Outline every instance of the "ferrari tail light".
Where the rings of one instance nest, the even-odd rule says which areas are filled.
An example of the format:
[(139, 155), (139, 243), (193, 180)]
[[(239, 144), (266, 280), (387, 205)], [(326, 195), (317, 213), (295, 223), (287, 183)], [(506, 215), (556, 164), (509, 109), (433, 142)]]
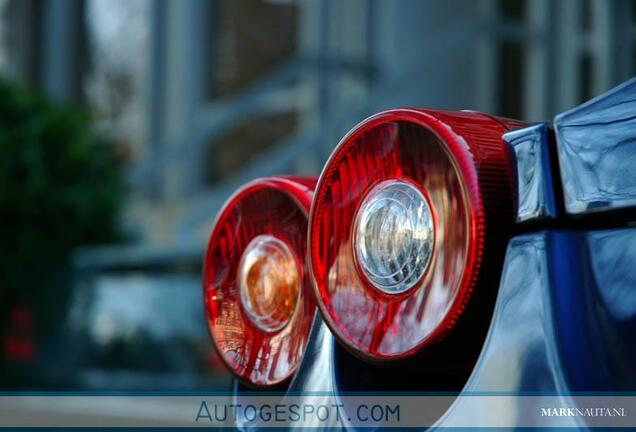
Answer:
[(241, 188), (224, 206), (218, 216), (209, 241), (204, 264), (203, 289), (206, 317), (214, 345), (228, 368), (244, 383), (255, 386), (270, 386), (283, 383), (292, 377), (303, 356), (315, 312), (315, 302), (305, 261), (308, 212), (316, 179), (272, 177), (254, 181)]
[(494, 289), (481, 283), (488, 273), (499, 275), (505, 238), (509, 234), (513, 220), (511, 165), (501, 135), (511, 127), (520, 126), (520, 122), (495, 118), (477, 112), (454, 112), (403, 109), (388, 111), (371, 117), (353, 129), (340, 143), (328, 161), (319, 179), (311, 209), (309, 228), (309, 259), (318, 303), (324, 319), (338, 339), (356, 355), (372, 360), (387, 360), (408, 357), (441, 340), (453, 332), (459, 322), (467, 320), (479, 299), (493, 298)]

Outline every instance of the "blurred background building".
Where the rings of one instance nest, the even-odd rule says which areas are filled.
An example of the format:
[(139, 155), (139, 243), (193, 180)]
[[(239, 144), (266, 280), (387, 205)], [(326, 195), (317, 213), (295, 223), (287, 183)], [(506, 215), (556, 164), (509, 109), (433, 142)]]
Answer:
[[(616, 85), (636, 73), (636, 1), (632, 0), (159, 0), (0, 0), (0, 75), (40, 90), (56, 101), (75, 103), (96, 114), (96, 128), (111, 139), (123, 158), (128, 193), (121, 223), (130, 240), (124, 245), (78, 249), (73, 260), (73, 294), (67, 319), (61, 326), (68, 330), (52, 357), (70, 365), (64, 379), (46, 378), (51, 366), (32, 385), (44, 382), (82, 388), (211, 388), (226, 385), (227, 378), (212, 353), (202, 315), (199, 275), (202, 255), (215, 214), (234, 188), (253, 178), (278, 173), (316, 174), (340, 138), (356, 123), (379, 110), (402, 106), (472, 109), (525, 120), (545, 120)], [(91, 346), (91, 354), (78, 351), (71, 360), (62, 344)]]

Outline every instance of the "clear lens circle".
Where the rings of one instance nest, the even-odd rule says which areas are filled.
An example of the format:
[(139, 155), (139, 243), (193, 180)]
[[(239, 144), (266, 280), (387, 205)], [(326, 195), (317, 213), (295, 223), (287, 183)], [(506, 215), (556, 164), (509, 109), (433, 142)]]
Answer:
[(296, 259), (287, 245), (282, 241), (271, 235), (259, 235), (248, 244), (241, 258), (238, 269), (238, 282), (242, 306), (249, 318), (262, 330), (271, 332), (280, 330), (290, 321), (298, 301), (300, 286), (300, 274)]
[(354, 224), (354, 246), (357, 262), (367, 278), (375, 287), (387, 294), (397, 294), (405, 292), (417, 284), (426, 272), (430, 262), (434, 244), (434, 227), (432, 211), (427, 200), (421, 191), (409, 182), (390, 180), (381, 183), (371, 189), (362, 202), (357, 213)]

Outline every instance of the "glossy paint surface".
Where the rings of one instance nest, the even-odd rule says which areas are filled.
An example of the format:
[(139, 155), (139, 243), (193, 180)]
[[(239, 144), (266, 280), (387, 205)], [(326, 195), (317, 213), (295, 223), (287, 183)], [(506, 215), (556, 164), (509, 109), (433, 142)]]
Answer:
[[(548, 252), (549, 248), (549, 233), (538, 233), (512, 239), (508, 249), (497, 303), (491, 327), (481, 355), (463, 391), (469, 393), (493, 392), (506, 394), (533, 393), (537, 395), (550, 394), (565, 390), (564, 379), (556, 345), (551, 309), (551, 288)], [(450, 426), (469, 415), (473, 417), (476, 424), (496, 424), (501, 412), (493, 413), (473, 409), (463, 400), (459, 398), (438, 423), (440, 427)], [(511, 405), (507, 414), (517, 417), (523, 411), (521, 406)], [(520, 422), (528, 421), (520, 418)]]
[(511, 241), (507, 254), (497, 303), (490, 331), (480, 358), (465, 389), (484, 391), (551, 391), (556, 390), (561, 379), (558, 364), (553, 363), (554, 353), (553, 337), (550, 331), (551, 325), (550, 302), (550, 289), (546, 233), (540, 233), (516, 238)]
[[(541, 405), (540, 395), (559, 394), (566, 398), (569, 392), (636, 392), (636, 346), (633, 342), (636, 329), (636, 278), (633, 271), (636, 266), (636, 229), (619, 229), (587, 232), (551, 231), (522, 236), (512, 240), (508, 251), (493, 322), (483, 352), (463, 392), (502, 392), (506, 394), (532, 394), (539, 397), (536, 404)], [(440, 426), (453, 425), (455, 415), (465, 415), (469, 408), (457, 402), (440, 422)], [(481, 422), (493, 424), (497, 419), (488, 419), (488, 412), (474, 412), (473, 416)], [(513, 416), (517, 413), (513, 405), (509, 414)]]
[[(315, 303), (305, 262), (307, 219), (307, 214), (315, 180), (273, 177), (254, 181), (241, 189), (229, 200), (220, 213), (212, 233), (206, 254), (203, 290), (205, 311), (214, 344), (221, 357), (231, 371), (244, 382), (257, 386), (266, 386), (280, 384), (291, 378), (303, 357), (315, 313)], [(285, 326), (268, 331), (257, 325), (247, 312), (241, 300), (237, 271), (246, 247), (258, 236), (272, 237), (285, 244), (296, 261), (294, 266), (301, 282), (300, 291), (291, 316), (285, 318)]]
[(554, 324), (554, 333), (568, 390), (577, 391), (636, 391), (636, 347), (634, 336), (636, 332), (636, 247), (636, 229), (626, 228), (581, 233), (558, 232), (552, 236), (552, 258), (553, 262), (552, 285)]
[[(493, 319), (483, 350), (462, 392), (468, 394), (533, 395), (540, 407), (541, 397), (559, 394), (566, 398), (570, 392), (636, 391), (636, 347), (633, 342), (636, 331), (636, 300), (633, 288), (636, 282), (633, 270), (636, 266), (636, 229), (625, 228), (590, 232), (546, 231), (516, 237), (510, 241)], [(337, 393), (345, 387), (337, 380), (347, 375), (347, 370), (337, 370), (338, 365), (333, 360), (337, 352), (323, 329), (316, 339), (312, 339), (302, 366), (293, 382), (295, 389), (318, 389)], [(479, 424), (497, 424), (498, 419), (490, 416), (502, 414), (482, 410), (473, 411), (459, 399), (440, 419), (436, 426), (442, 429), (464, 421), (468, 414)], [(512, 405), (507, 414), (513, 417), (522, 415), (524, 407)], [(349, 372), (365, 366), (359, 359), (359, 365), (348, 364)], [(517, 417), (520, 423), (527, 424), (531, 419)], [(573, 418), (571, 426), (585, 426)], [(404, 379), (416, 379), (409, 370)]]
[[(480, 113), (421, 110), (393, 110), (375, 116), (362, 123), (345, 137), (327, 163), (318, 184), (310, 218), (309, 238), (310, 260), (318, 300), (323, 318), (338, 338), (361, 356), (376, 360), (386, 360), (406, 357), (437, 341), (451, 331), (467, 306), (479, 279), (482, 266), (498, 273), (501, 255), (496, 249), (503, 243), (491, 240), (491, 236), (499, 238), (507, 234), (513, 222), (509, 160), (500, 136), (507, 130), (502, 122)], [(356, 213), (367, 192), (380, 182), (391, 179), (409, 182), (424, 190), (430, 201), (437, 238), (428, 271), (412, 289), (398, 295), (388, 295), (374, 287), (357, 265), (352, 244), (352, 227)]]
[[(636, 300), (633, 288), (636, 284), (633, 270), (636, 266), (636, 229), (625, 228), (589, 232), (545, 231), (514, 237), (509, 245), (492, 323), (480, 357), (463, 389), (462, 394), (534, 395), (539, 407), (542, 396), (561, 395), (566, 399), (571, 392), (636, 391), (636, 347), (633, 342), (636, 331)], [(366, 365), (360, 360), (355, 359), (339, 371), (336, 342), (322, 322), (315, 324), (303, 363), (289, 386), (289, 392), (324, 392), (334, 394), (352, 389), (340, 381)], [(459, 398), (439, 420), (436, 426), (442, 428), (463, 422), (468, 414), (479, 424), (497, 424), (497, 418), (488, 417), (501, 414), (481, 410), (472, 412)], [(524, 407), (511, 405), (506, 413), (526, 425), (531, 419), (521, 417)], [(405, 369), (404, 379), (417, 380), (410, 369)], [(584, 426), (578, 419), (572, 419), (572, 426)], [(420, 363), (420, 368), (425, 371), (427, 363)], [(364, 391), (364, 382), (355, 390)]]
[(503, 139), (511, 149), (515, 157), (516, 177), (516, 197), (517, 209), (516, 222), (536, 221), (540, 219), (555, 218), (557, 212), (554, 193), (549, 151), (548, 147), (551, 139), (549, 128), (547, 124), (538, 124), (503, 134)]
[(577, 214), (632, 206), (636, 205), (636, 105), (636, 79), (632, 79), (603, 95), (556, 117), (555, 124), (566, 210), (570, 213)]

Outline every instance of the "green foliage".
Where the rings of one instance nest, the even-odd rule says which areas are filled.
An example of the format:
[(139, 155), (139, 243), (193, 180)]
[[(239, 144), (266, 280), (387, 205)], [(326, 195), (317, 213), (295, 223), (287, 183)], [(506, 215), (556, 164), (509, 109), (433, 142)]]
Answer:
[(0, 80), (0, 290), (0, 303), (10, 295), (22, 295), (31, 290), (38, 297), (37, 290), (47, 290), (45, 275), (54, 273), (55, 269), (65, 265), (72, 249), (83, 244), (112, 241), (117, 239), (117, 219), (123, 196), (120, 172), (115, 158), (114, 147), (95, 134), (91, 127), (89, 115), (79, 109), (55, 105), (44, 98), (27, 90)]

